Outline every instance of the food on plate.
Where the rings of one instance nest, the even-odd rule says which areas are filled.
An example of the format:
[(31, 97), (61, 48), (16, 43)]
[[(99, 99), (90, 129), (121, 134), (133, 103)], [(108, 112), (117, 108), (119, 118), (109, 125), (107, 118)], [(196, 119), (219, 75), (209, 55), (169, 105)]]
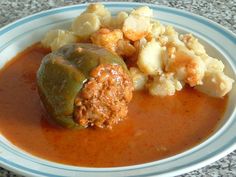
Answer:
[(186, 50), (185, 48), (179, 47), (174, 53), (174, 58), (172, 59), (167, 59), (166, 68), (165, 68), (168, 72), (173, 73), (178, 80), (188, 84), (192, 87), (197, 86), (195, 85), (200, 85), (202, 84), (202, 80), (204, 76), (205, 72), (205, 65), (203, 61), (202, 61), (200, 57), (193, 55), (193, 52)]
[(112, 17), (112, 18), (109, 25), (111, 28), (120, 29), (122, 29), (123, 24), (125, 20), (128, 16), (128, 13), (124, 11), (119, 11), (121, 12), (118, 12), (116, 16)]
[(117, 48), (118, 42), (119, 40), (123, 40), (123, 34), (121, 30), (119, 29), (111, 30), (107, 28), (102, 28), (98, 30), (98, 31), (91, 35), (91, 39), (92, 43), (105, 48), (115, 53)]
[(51, 161), (70, 165), (90, 167), (109, 167), (126, 166), (155, 161), (180, 153), (202, 142), (216, 131), (223, 119), (234, 80), (224, 72), (225, 67), (223, 62), (214, 56), (209, 56), (200, 39), (191, 34), (180, 34), (171, 26), (165, 25), (154, 19), (152, 10), (147, 6), (136, 8), (129, 12), (123, 10), (112, 16), (110, 10), (100, 3), (88, 5), (87, 9), (75, 18), (68, 29), (53, 29), (48, 31), (39, 43), (34, 44), (19, 54), (5, 67), (0, 72), (0, 131), (7, 139), (24, 150), (32, 154)]
[(222, 72), (207, 72), (204, 77), (203, 80), (203, 84), (201, 85), (196, 86), (196, 89), (204, 93), (214, 97), (222, 97), (228, 93), (232, 88), (232, 83), (235, 81), (229, 77)]
[(103, 4), (97, 3), (95, 4), (90, 4), (87, 8), (83, 14), (90, 13), (97, 15), (100, 21), (102, 27), (105, 27), (109, 25), (111, 21), (111, 13)]
[(155, 77), (153, 82), (150, 83), (149, 88), (149, 92), (151, 95), (166, 96), (166, 95), (171, 96), (175, 94), (175, 92), (181, 90), (183, 87), (181, 83), (181, 82), (174, 78), (174, 77), (172, 73), (170, 74), (163, 74), (160, 76)]
[[(116, 77), (123, 75), (123, 83), (131, 81), (135, 90), (145, 90), (153, 96), (173, 96), (176, 92), (181, 90), (187, 85), (211, 96), (216, 97), (224, 97), (232, 88), (232, 83), (235, 81), (223, 73), (224, 65), (220, 60), (210, 57), (203, 46), (196, 37), (191, 34), (180, 34), (171, 26), (164, 26), (158, 21), (153, 20), (153, 12), (149, 7), (145, 6), (135, 9), (129, 13), (122, 11), (113, 18), (107, 8), (101, 4), (90, 4), (87, 9), (72, 22), (72, 31), (59, 30), (52, 30), (47, 33), (42, 41), (43, 46), (52, 48), (53, 53), (46, 57), (45, 61), (51, 61), (49, 66), (55, 66), (54, 57), (64, 56), (74, 52), (78, 53), (80, 48), (75, 49), (72, 43), (77, 41), (91, 43), (104, 48), (103, 51), (110, 52), (113, 58), (119, 58), (120, 62), (124, 60), (123, 65), (127, 64), (129, 71), (124, 72), (122, 71), (117, 75), (112, 74), (112, 70), (120, 71), (120, 68), (109, 68), (110, 66), (103, 65), (114, 79), (103, 81), (105, 85), (109, 82), (115, 83)], [(76, 74), (84, 79), (69, 86), (74, 90), (70, 92), (70, 99), (66, 99), (70, 105), (69, 113), (63, 101), (61, 104), (57, 103), (57, 97), (67, 98), (68, 91), (66, 87), (61, 86), (64, 94), (57, 93), (53, 90), (59, 90), (50, 80), (55, 74), (55, 78), (65, 77), (64, 80), (71, 80), (71, 72), (68, 76), (64, 74), (59, 77), (56, 70), (49, 69), (45, 76), (41, 75), (41, 78), (50, 78), (47, 82), (53, 85), (46, 87), (54, 101), (52, 104), (45, 94), (39, 76), (39, 89), (41, 93), (43, 102), (53, 117), (59, 122), (67, 127), (74, 127), (78, 125), (85, 127), (94, 126), (101, 127), (110, 127), (126, 117), (128, 110), (127, 106), (132, 97), (132, 88), (131, 83), (124, 85), (116, 83), (114, 87), (110, 87), (108, 92), (101, 93), (96, 91), (99, 85), (96, 81), (86, 80), (90, 77), (97, 78), (96, 75), (92, 77), (91, 73), (101, 73), (102, 69), (85, 74), (79, 71), (84, 69), (79, 67)], [(94, 61), (90, 55), (92, 49), (86, 51), (81, 58), (86, 58), (86, 62)], [(73, 68), (77, 66), (70, 58), (68, 65)], [(77, 95), (80, 91), (83, 86), (80, 96), (84, 99), (77, 99)], [(66, 44), (71, 44), (72, 50), (68, 47), (62, 47)], [(105, 89), (105, 86), (99, 86), (101, 90)], [(40, 68), (39, 73), (45, 71)], [(129, 96), (126, 97), (125, 89)], [(108, 101), (108, 96), (113, 101)], [(79, 44), (85, 46), (90, 44)], [(47, 63), (43, 62), (42, 67)], [(73, 63), (74, 67), (72, 67), (71, 62)], [(84, 51), (83, 46), (81, 50)]]
[[(186, 86), (180, 91), (176, 91), (182, 87), (172, 75), (163, 74), (160, 78), (156, 76), (154, 81), (150, 82), (151, 95), (149, 91), (143, 90), (147, 81), (149, 76), (145, 75), (136, 67), (130, 67), (130, 75), (133, 79), (134, 86), (137, 91), (133, 91), (133, 96), (131, 101), (128, 105), (128, 111), (127, 118), (111, 128), (97, 128), (97, 126), (79, 129), (68, 129), (60, 126), (52, 121), (52, 117), (48, 113), (43, 105), (38, 93), (36, 74), (43, 59), (49, 52), (46, 48), (42, 48), (39, 43), (25, 50), (14, 58), (10, 64), (0, 71), (0, 83), (1, 87), (0, 96), (0, 130), (3, 136), (4, 136), (15, 145), (27, 152), (47, 160), (55, 162), (69, 165), (91, 167), (112, 167), (134, 165), (158, 160), (169, 157), (182, 152), (197, 145), (210, 136), (224, 119), (224, 114), (228, 101), (228, 95), (221, 98), (212, 97)], [(172, 94), (175, 90), (175, 94), (171, 96), (152, 96), (158, 94)], [(96, 92), (88, 92), (94, 89), (86, 89), (88, 96), (92, 95)]]
[[(151, 95), (162, 96), (170, 96), (183, 89), (185, 85), (195, 88), (200, 91), (215, 97), (223, 97), (231, 90), (234, 80), (224, 73), (224, 64), (219, 59), (209, 56), (204, 47), (198, 39), (191, 34), (180, 34), (171, 26), (162, 24), (153, 18), (153, 11), (147, 6), (139, 7), (129, 12), (121, 11), (112, 17), (110, 12), (103, 4), (90, 4), (85, 11), (72, 22), (72, 31), (67, 31), (66, 35), (71, 36), (65, 39), (57, 34), (53, 35), (53, 30), (47, 33), (41, 43), (46, 47), (51, 47), (52, 51), (66, 44), (76, 41), (75, 36), (77, 37), (77, 41), (92, 43), (105, 48), (124, 59), (129, 69), (132, 68), (133, 71), (130, 70), (132, 79), (135, 83), (135, 89), (140, 90), (140, 89), (148, 91)], [(138, 77), (134, 72), (133, 67), (139, 72), (139, 76), (144, 75), (145, 77)], [(217, 91), (210, 93), (211, 88), (215, 88)], [(55, 38), (55, 42), (49, 42)]]
[(75, 19), (72, 24), (72, 31), (79, 37), (83, 39), (88, 39), (90, 35), (97, 31), (100, 28), (101, 24), (99, 18), (96, 14), (92, 13), (85, 13), (83, 14), (82, 14)]
[(127, 104), (129, 103), (132, 97), (133, 85), (128, 73), (128, 71), (125, 64), (121, 58), (102, 48), (92, 44), (78, 44), (80, 43), (67, 45), (45, 56), (37, 73), (38, 87), (41, 98), (47, 110), (54, 119), (62, 125), (69, 128), (79, 126), (83, 127), (96, 126), (101, 128), (106, 127), (110, 128), (115, 124), (122, 120), (126, 117), (128, 110)]
[(156, 75), (163, 72), (163, 63), (162, 59), (165, 51), (165, 49), (163, 49), (157, 41), (153, 40), (149, 42), (148, 42), (140, 49), (138, 58), (137, 63), (138, 66), (140, 70), (144, 73), (148, 75)]
[(140, 71), (137, 67), (132, 67), (128, 70), (130, 71), (130, 75), (132, 79), (135, 91), (136, 90), (143, 90), (148, 79), (147, 75), (146, 75)]
[(124, 33), (125, 37), (132, 41), (136, 41), (139, 40), (147, 35), (150, 27), (150, 23), (152, 15), (152, 10), (145, 6), (143, 7), (141, 7), (131, 12), (128, 17), (124, 20), (124, 24), (123, 25), (122, 30)]
[(46, 48), (50, 48), (52, 51), (56, 50), (65, 45), (68, 44), (77, 42), (77, 38), (75, 34), (73, 32), (65, 30), (59, 29), (55, 30), (50, 30), (45, 36), (42, 40), (41, 42)]

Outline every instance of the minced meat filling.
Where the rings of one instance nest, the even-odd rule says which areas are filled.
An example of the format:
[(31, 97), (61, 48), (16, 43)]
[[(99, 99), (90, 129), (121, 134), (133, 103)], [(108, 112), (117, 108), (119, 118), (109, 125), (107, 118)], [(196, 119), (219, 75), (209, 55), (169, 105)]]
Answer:
[(75, 105), (74, 118), (80, 125), (85, 127), (92, 126), (96, 126), (102, 128), (106, 127), (108, 128), (112, 128), (112, 126), (125, 118), (128, 112), (128, 108), (127, 104), (131, 101), (132, 97), (133, 85), (131, 80), (128, 74), (123, 70), (121, 66), (117, 65), (107, 64), (102, 64), (92, 70), (90, 74), (91, 78), (89, 80), (84, 86), (81, 92), (80, 92), (75, 100)]

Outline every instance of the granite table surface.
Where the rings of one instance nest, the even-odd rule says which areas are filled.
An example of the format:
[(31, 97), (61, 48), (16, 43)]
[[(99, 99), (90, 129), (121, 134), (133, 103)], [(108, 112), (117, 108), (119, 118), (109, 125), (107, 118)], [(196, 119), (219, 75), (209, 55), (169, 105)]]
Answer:
[[(175, 0), (160, 0), (156, 1), (152, 0), (129, 0), (129, 2), (143, 2), (172, 7), (185, 10), (195, 14), (197, 14), (212, 20), (220, 24), (230, 30), (236, 33), (236, 0), (207, 0), (209, 1), (201, 0), (185, 0), (181, 1)], [(58, 7), (63, 6), (81, 3), (92, 2), (96, 2), (92, 0), (87, 1), (83, 0), (32, 0), (10, 0), (6, 1), (4, 0), (0, 0), (0, 28), (16, 20), (29, 15), (45, 10)], [(193, 176), (200, 177), (204, 176), (211, 177), (236, 177), (236, 150), (223, 158), (209, 165), (197, 170), (181, 175), (181, 177), (188, 177)], [(16, 174), (5, 169), (0, 167), (0, 177), (20, 177), (20, 175)]]

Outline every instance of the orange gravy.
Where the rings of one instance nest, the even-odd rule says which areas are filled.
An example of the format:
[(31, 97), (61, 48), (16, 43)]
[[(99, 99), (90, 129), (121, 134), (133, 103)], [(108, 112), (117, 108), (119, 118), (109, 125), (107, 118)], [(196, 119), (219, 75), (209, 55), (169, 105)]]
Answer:
[(34, 45), (20, 54), (0, 72), (0, 131), (7, 139), (20, 148), (34, 155), (56, 162), (73, 165), (95, 167), (109, 167), (131, 165), (158, 160), (184, 151), (200, 143), (212, 133), (223, 116), (224, 111), (227, 103), (227, 97), (220, 99), (210, 97), (195, 90), (187, 87), (173, 96), (163, 98), (151, 96), (147, 93), (143, 92), (135, 92), (132, 101), (129, 106), (129, 113), (127, 119), (115, 126), (112, 130), (104, 129), (94, 129), (90, 128), (81, 130), (70, 130), (59, 127), (48, 122), (48, 117), (41, 103), (37, 92), (36, 79), (36, 72), (42, 59), (48, 52), (37, 45)]

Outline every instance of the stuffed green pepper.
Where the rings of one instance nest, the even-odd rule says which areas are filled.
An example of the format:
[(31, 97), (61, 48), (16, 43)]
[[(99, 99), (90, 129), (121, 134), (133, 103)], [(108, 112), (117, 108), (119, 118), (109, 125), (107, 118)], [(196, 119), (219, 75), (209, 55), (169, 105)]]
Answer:
[(45, 56), (37, 73), (37, 79), (39, 95), (43, 103), (51, 118), (63, 126), (68, 128), (79, 127), (85, 127), (94, 126), (102, 128), (106, 127), (111, 128), (115, 124), (122, 120), (126, 117), (128, 110), (127, 106), (132, 98), (133, 85), (126, 66), (123, 60), (118, 56), (98, 46), (91, 44), (80, 43), (67, 45)]

